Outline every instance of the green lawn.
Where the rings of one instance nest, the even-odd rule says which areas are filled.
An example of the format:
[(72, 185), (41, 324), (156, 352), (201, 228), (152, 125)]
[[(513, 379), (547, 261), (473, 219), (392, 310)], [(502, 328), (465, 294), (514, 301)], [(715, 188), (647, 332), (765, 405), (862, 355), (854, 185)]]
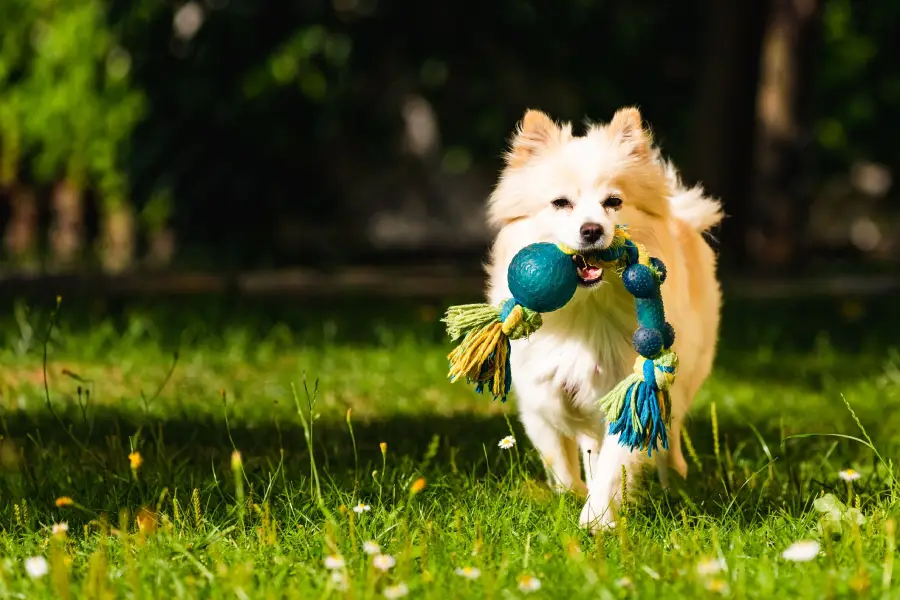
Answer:
[[(520, 578), (528, 574), (541, 582), (531, 596), (554, 598), (842, 597), (855, 594), (899, 597), (900, 583), (892, 575), (896, 497), (890, 463), (900, 449), (900, 353), (895, 343), (900, 317), (892, 316), (890, 302), (825, 301), (784, 304), (728, 304), (717, 370), (697, 400), (688, 429), (693, 445), (690, 478), (665, 491), (652, 481), (638, 501), (627, 506), (616, 530), (592, 536), (578, 528), (579, 500), (552, 494), (543, 486), (539, 461), (515, 419), (515, 399), (505, 406), (445, 380), (447, 350), (436, 305), (347, 302), (329, 305), (194, 298), (154, 302), (64, 301), (47, 345), (52, 299), (5, 303), (0, 310), (0, 496), (0, 597), (272, 598), (381, 597), (407, 589), (410, 598), (520, 597)], [(820, 541), (821, 554), (809, 562), (786, 561), (781, 554), (793, 541)], [(789, 438), (795, 434), (836, 433), (864, 437), (841, 398), (852, 406), (882, 459), (859, 441), (827, 436)], [(29, 557), (45, 557), (50, 573), (32, 579), (25, 565)], [(374, 541), (397, 562), (379, 560), (363, 552), (365, 542)], [(838, 471), (853, 467), (862, 475), (849, 489)], [(498, 440), (512, 432), (518, 442), (511, 451), (498, 448)], [(328, 557), (341, 556), (344, 568), (327, 570)], [(137, 470), (129, 466), (132, 451), (143, 459)], [(52, 534), (53, 524), (67, 522), (68, 532)], [(73, 506), (56, 506), (61, 497), (72, 498)]]

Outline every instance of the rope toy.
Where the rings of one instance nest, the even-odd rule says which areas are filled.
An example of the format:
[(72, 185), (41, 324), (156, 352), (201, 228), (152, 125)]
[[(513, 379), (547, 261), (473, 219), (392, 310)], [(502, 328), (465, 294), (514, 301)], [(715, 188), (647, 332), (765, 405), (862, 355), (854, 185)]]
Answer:
[(511, 297), (499, 305), (471, 304), (449, 307), (443, 320), (452, 341), (462, 340), (448, 356), (450, 361), (449, 378), (453, 382), (463, 377), (480, 393), (488, 390), (495, 399), (506, 400), (511, 388), (510, 356), (511, 350), (510, 340), (527, 338), (542, 326), (542, 314), (560, 309), (572, 299), (578, 286), (576, 259), (583, 259), (589, 266), (612, 270), (620, 277), (627, 291), (634, 297), (638, 326), (631, 341), (638, 354), (633, 371), (598, 402), (606, 417), (611, 435), (617, 435), (620, 444), (632, 450), (646, 450), (651, 457), (654, 450), (668, 449), (667, 427), (671, 424), (671, 390), (677, 371), (677, 356), (671, 348), (675, 338), (674, 328), (666, 321), (660, 288), (666, 277), (666, 267), (659, 259), (649, 256), (643, 246), (633, 241), (624, 226), (617, 226), (613, 241), (608, 248), (588, 255), (579, 255), (575, 250), (545, 242), (530, 245), (519, 251), (510, 264), (507, 275)]

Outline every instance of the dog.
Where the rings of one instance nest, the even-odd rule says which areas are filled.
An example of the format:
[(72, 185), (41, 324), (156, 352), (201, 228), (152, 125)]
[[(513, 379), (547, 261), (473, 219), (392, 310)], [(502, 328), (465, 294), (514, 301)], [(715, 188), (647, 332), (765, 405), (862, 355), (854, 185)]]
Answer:
[[(541, 111), (528, 110), (514, 132), (500, 177), (487, 203), (488, 222), (498, 230), (488, 264), (488, 299), (495, 306), (511, 296), (507, 282), (507, 267), (517, 251), (534, 242), (553, 242), (585, 253), (609, 247), (616, 225), (626, 225), (633, 239), (666, 264), (668, 275), (661, 289), (667, 317), (677, 333), (674, 348), (679, 357), (678, 375), (672, 390), (672, 413), (668, 453), (657, 453), (656, 464), (662, 484), (667, 486), (668, 466), (685, 478), (688, 469), (681, 448), (681, 426), (694, 397), (712, 369), (718, 335), (721, 296), (716, 274), (716, 257), (704, 235), (723, 219), (721, 203), (707, 196), (701, 187), (686, 188), (674, 166), (662, 158), (636, 107), (619, 109), (608, 124), (589, 124), (584, 136), (573, 136), (571, 124), (558, 124)], [(631, 341), (636, 325), (634, 300), (616, 275), (588, 265), (575, 255), (579, 284), (573, 299), (563, 308), (543, 315), (543, 326), (529, 338), (512, 342), (511, 361), (513, 386), (524, 430), (542, 458), (551, 486), (587, 497), (579, 522), (593, 531), (613, 525), (621, 502), (622, 474), (626, 473), (625, 489), (632, 490), (643, 467), (649, 464), (647, 452), (621, 447), (614, 436), (605, 435), (607, 424), (597, 402), (631, 371), (636, 357)], [(579, 447), (583, 461), (584, 477), (579, 459)]]

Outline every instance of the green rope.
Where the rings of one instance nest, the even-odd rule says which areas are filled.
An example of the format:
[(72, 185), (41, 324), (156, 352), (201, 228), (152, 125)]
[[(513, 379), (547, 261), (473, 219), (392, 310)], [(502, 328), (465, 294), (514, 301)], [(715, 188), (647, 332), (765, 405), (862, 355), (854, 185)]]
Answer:
[(447, 326), (447, 331), (450, 337), (454, 341), (472, 331), (479, 330), (498, 320), (500, 313), (498, 309), (488, 304), (469, 304), (450, 307), (442, 320)]

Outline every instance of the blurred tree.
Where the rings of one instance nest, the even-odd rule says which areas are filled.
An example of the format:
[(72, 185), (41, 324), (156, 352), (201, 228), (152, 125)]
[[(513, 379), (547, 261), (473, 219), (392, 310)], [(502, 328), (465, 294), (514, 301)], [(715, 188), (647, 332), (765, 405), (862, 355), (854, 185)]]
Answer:
[(20, 91), (15, 85), (16, 80), (20, 77), (27, 59), (27, 50), (29, 46), (29, 21), (27, 15), (29, 7), (28, 3), (11, 1), (0, 3), (0, 21), (3, 25), (3, 34), (0, 38), (0, 191), (9, 201), (9, 218), (3, 237), (5, 248), (18, 263), (23, 265), (37, 260), (37, 204), (33, 191), (20, 181), (23, 137), (22, 122), (25, 109)]
[(4, 62), (14, 66), (5, 80), (0, 77), (0, 97), (9, 96), (3, 130), (10, 151), (4, 160), (8, 178), (15, 179), (16, 168), (32, 174), (38, 182), (53, 185), (52, 208), (54, 214), (50, 240), (55, 267), (66, 267), (81, 258), (84, 222), (84, 192), (89, 186), (99, 194), (103, 225), (101, 256), (106, 267), (119, 271), (130, 263), (134, 235), (128, 201), (129, 188), (127, 176), (122, 167), (124, 150), (133, 128), (143, 114), (144, 98), (129, 84), (130, 54), (118, 45), (106, 21), (106, 4), (100, 0), (6, 0), (4, 4), (7, 18), (4, 22), (17, 36), (18, 49), (3, 44)]
[(756, 263), (775, 268), (797, 266), (803, 262), (807, 216), (813, 194), (813, 107), (811, 103), (813, 91), (813, 72), (821, 5), (819, 0), (773, 0), (762, 48), (762, 76), (756, 96), (757, 122), (755, 192), (751, 198), (751, 224), (746, 241)]
[(703, 54), (703, 64), (699, 74), (693, 121), (692, 151), (685, 168), (688, 174), (701, 181), (709, 193), (723, 200), (727, 216), (722, 227), (725, 261), (733, 264), (746, 265), (746, 238), (752, 217), (754, 148), (756, 114), (755, 101), (760, 72), (760, 51), (768, 10), (768, 0), (706, 0), (703, 17), (706, 45)]

